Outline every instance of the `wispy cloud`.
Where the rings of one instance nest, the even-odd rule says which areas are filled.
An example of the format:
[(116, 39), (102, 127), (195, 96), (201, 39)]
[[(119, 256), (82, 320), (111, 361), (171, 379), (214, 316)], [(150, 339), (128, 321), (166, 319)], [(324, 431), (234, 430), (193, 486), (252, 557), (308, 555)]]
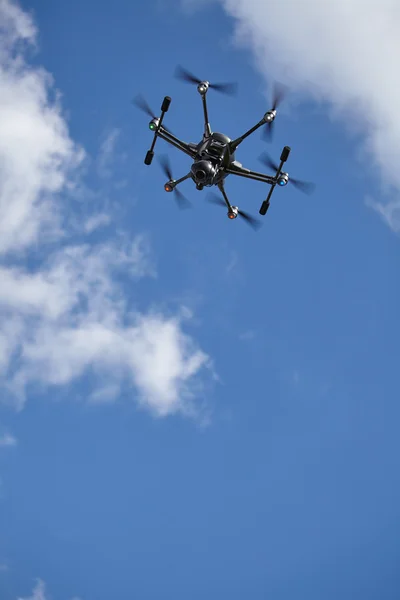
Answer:
[(238, 257), (237, 252), (233, 251), (231, 251), (230, 258), (227, 264), (225, 272), (227, 273), (225, 274), (229, 274), (234, 270), (238, 263)]
[(99, 213), (91, 216), (85, 221), (84, 226), (85, 232), (89, 234), (96, 230), (97, 230), (110, 224), (111, 220), (111, 215), (104, 213)]
[[(0, 448), (13, 447), (17, 445), (17, 440), (14, 436), (9, 433), (5, 432), (7, 433), (0, 433)], [(1, 569), (1, 564), (0, 566), (0, 571)]]
[(19, 597), (18, 600), (48, 600), (47, 596), (46, 595), (46, 588), (45, 583), (41, 580), (39, 579), (36, 584), (33, 590), (31, 595), (28, 597), (23, 598)]
[[(47, 595), (46, 585), (44, 581), (40, 579), (38, 579), (29, 597), (23, 597), (25, 598), (20, 597), (16, 600), (50, 600), (50, 596)], [(75, 596), (70, 600), (82, 600), (76, 596)]]
[(384, 222), (396, 233), (400, 233), (400, 199), (397, 198), (397, 196), (393, 199), (388, 201), (382, 202), (377, 201), (369, 195), (366, 198), (366, 205), (376, 211), (381, 217)]
[(243, 341), (249, 341), (255, 339), (256, 335), (255, 331), (253, 330), (247, 330), (245, 331), (239, 335), (239, 339)]
[[(89, 394), (92, 401), (111, 401), (123, 387), (132, 390), (132, 396), (155, 415), (162, 416), (177, 412), (191, 413), (199, 389), (199, 376), (210, 363), (209, 358), (185, 331), (189, 316), (167, 314), (152, 307), (140, 312), (135, 303), (141, 278), (157, 276), (149, 238), (141, 234), (110, 232), (94, 245), (89, 244), (85, 236), (108, 221), (108, 213), (91, 213), (81, 222), (80, 241), (76, 242), (76, 220), (73, 213), (65, 213), (65, 205), (73, 212), (73, 202), (64, 202), (79, 189), (86, 190), (80, 182), (82, 162), (86, 153), (70, 137), (59, 99), (51, 100), (55, 90), (50, 76), (44, 69), (33, 67), (26, 62), (24, 51), (25, 45), (34, 45), (37, 32), (31, 17), (10, 0), (0, 0), (0, 131), (0, 333), (0, 385), (3, 390), (2, 397), (22, 408), (33, 386), (64, 386), (72, 384), (85, 374), (92, 375), (93, 385)], [(110, 169), (118, 132), (114, 131), (105, 141), (100, 152), (100, 165)], [(29, 250), (29, 263), (23, 259)], [(67, 228), (74, 221), (74, 230)]]
[(218, 0), (236, 23), (236, 39), (238, 43), (253, 50), (259, 70), (269, 81), (274, 78), (290, 85), (292, 89), (331, 103), (334, 116), (343, 124), (358, 129), (364, 140), (362, 154), (370, 169), (375, 167), (381, 175), (382, 194), (390, 199), (377, 203), (369, 200), (393, 230), (400, 231), (400, 171), (398, 167), (398, 158), (400, 143), (400, 84), (395, 72), (396, 59), (400, 54), (400, 4), (395, 0), (328, 0), (321, 2), (314, 0), (264, 0)]
[(97, 161), (98, 171), (99, 175), (104, 178), (111, 177), (113, 173), (112, 166), (113, 168), (113, 163), (116, 157), (115, 155), (117, 142), (120, 136), (120, 129), (114, 128), (108, 132), (102, 143), (101, 143)]

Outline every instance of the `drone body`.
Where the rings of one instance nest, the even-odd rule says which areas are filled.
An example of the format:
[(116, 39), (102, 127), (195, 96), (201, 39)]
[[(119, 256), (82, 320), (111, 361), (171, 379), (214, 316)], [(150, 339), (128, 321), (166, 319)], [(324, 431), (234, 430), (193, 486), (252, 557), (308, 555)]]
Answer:
[(168, 192), (175, 192), (176, 198), (182, 207), (185, 200), (177, 186), (187, 179), (192, 179), (196, 186), (197, 190), (202, 190), (206, 187), (218, 186), (224, 199), (214, 196), (212, 201), (226, 206), (228, 210), (227, 214), (230, 219), (234, 219), (240, 214), (249, 224), (255, 227), (259, 225), (258, 221), (246, 213), (231, 205), (225, 191), (224, 183), (227, 175), (234, 175), (266, 183), (271, 186), (267, 197), (263, 202), (259, 211), (260, 215), (265, 215), (270, 205), (270, 198), (276, 185), (283, 186), (290, 181), (303, 191), (310, 191), (310, 184), (290, 179), (288, 174), (281, 170), (290, 153), (290, 147), (285, 146), (280, 156), (280, 165), (276, 165), (265, 155), (261, 157), (262, 162), (276, 171), (274, 175), (269, 175), (246, 169), (235, 158), (236, 149), (247, 137), (262, 126), (267, 126), (267, 132), (272, 132), (272, 125), (276, 116), (276, 108), (282, 96), (281, 89), (276, 95), (272, 109), (266, 112), (261, 120), (249, 130), (239, 137), (233, 140), (221, 133), (212, 132), (208, 118), (208, 110), (206, 98), (207, 91), (211, 88), (228, 93), (233, 91), (234, 84), (211, 84), (207, 81), (201, 81), (180, 67), (178, 71), (178, 77), (187, 81), (197, 84), (197, 89), (202, 99), (204, 118), (204, 132), (202, 140), (198, 143), (187, 143), (174, 136), (163, 124), (164, 117), (170, 106), (171, 98), (166, 95), (161, 106), (161, 114), (159, 118), (155, 117), (144, 100), (139, 98), (135, 102), (152, 117), (148, 127), (154, 132), (154, 138), (150, 149), (147, 153), (144, 161), (146, 165), (150, 165), (154, 156), (154, 147), (158, 137), (188, 155), (193, 161), (189, 172), (179, 179), (174, 179), (166, 157), (162, 158), (162, 165), (168, 179), (163, 189)]
[(223, 181), (228, 174), (226, 170), (234, 161), (234, 152), (231, 152), (229, 145), (231, 141), (228, 137), (220, 133), (215, 132), (208, 136), (204, 136), (203, 140), (198, 144), (194, 161), (191, 167), (191, 176), (196, 185), (197, 189), (201, 189), (205, 186), (217, 185)]

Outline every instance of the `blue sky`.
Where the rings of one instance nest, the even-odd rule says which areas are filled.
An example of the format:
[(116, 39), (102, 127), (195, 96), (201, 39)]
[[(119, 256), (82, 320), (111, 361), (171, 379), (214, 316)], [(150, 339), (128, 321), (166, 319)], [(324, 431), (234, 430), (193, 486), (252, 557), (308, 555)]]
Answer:
[[(399, 93), (388, 58), (399, 56), (398, 10), (393, 2), (328, 2), (324, 4), (239, 0), (131, 3), (125, 0), (58, 3), (0, 0), (0, 382), (0, 600), (83, 600), (184, 598), (327, 599), (396, 600), (399, 596), (400, 524), (399, 351), (399, 178), (396, 168), (400, 140)], [(173, 78), (177, 63), (211, 81), (239, 81), (237, 98), (208, 93), (211, 127), (233, 138), (257, 122), (270, 106), (271, 84), (277, 78), (291, 89), (276, 121), (274, 143), (265, 143), (258, 133), (243, 143), (236, 156), (247, 168), (262, 169), (257, 157), (266, 149), (277, 160), (284, 144), (293, 147), (286, 169), (294, 176), (316, 182), (316, 193), (307, 198), (290, 186), (275, 191), (270, 209), (257, 234), (239, 220), (231, 222), (187, 181), (180, 188), (194, 202), (193, 210), (180, 212), (163, 189), (165, 178), (156, 161), (148, 168), (142, 163), (152, 138), (146, 117), (132, 106), (131, 98), (142, 92), (156, 113), (165, 94), (173, 98), (165, 123), (185, 141), (198, 141), (202, 134), (202, 109), (197, 90)], [(229, 177), (226, 186), (231, 202), (256, 215), (268, 191), (263, 184)], [(155, 152), (169, 155), (176, 178), (187, 172), (190, 160), (159, 140)], [(371, 50), (370, 31), (385, 41)]]

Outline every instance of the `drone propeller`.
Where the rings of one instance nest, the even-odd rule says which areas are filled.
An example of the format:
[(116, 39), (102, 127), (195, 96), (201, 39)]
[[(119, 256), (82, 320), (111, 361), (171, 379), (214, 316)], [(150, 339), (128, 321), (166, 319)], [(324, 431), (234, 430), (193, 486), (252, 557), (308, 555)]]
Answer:
[[(246, 212), (238, 210), (238, 215), (240, 215), (245, 221), (247, 223), (255, 230), (256, 230), (261, 226), (261, 222), (256, 218), (252, 216)], [(207, 196), (207, 200), (211, 203), (222, 206), (226, 208), (227, 206), (224, 200), (215, 194), (210, 192)]]
[[(275, 83), (274, 88), (273, 95), (273, 99), (271, 111), (275, 111), (282, 102), (287, 92), (287, 87), (279, 83)], [(270, 121), (272, 122), (267, 123), (263, 130), (263, 138), (268, 141), (272, 140), (274, 129), (274, 124), (275, 120)]]
[[(307, 182), (289, 177), (289, 183), (291, 183), (298, 189), (304, 193), (309, 195), (313, 192), (315, 188), (315, 184), (311, 182)], [(265, 151), (259, 158), (262, 163), (269, 168), (277, 172), (279, 168), (278, 166), (270, 157)]]
[[(186, 82), (193, 83), (198, 85), (202, 83), (202, 80), (198, 78), (188, 71), (179, 65), (176, 69), (175, 76), (179, 79)], [(223, 83), (213, 84), (209, 83), (209, 88), (229, 95), (234, 95), (237, 90), (237, 83)]]
[[(177, 204), (180, 209), (190, 208), (192, 206), (188, 199), (187, 199), (177, 187), (173, 187), (173, 191)], [(165, 155), (159, 156), (159, 161), (162, 169), (169, 181), (174, 181), (168, 157)]]
[[(157, 119), (156, 115), (154, 114), (149, 105), (145, 99), (142, 95), (139, 95), (134, 98), (133, 97), (132, 103), (145, 113), (153, 119)], [(171, 132), (163, 123), (162, 125), (163, 129), (169, 133), (171, 133)]]

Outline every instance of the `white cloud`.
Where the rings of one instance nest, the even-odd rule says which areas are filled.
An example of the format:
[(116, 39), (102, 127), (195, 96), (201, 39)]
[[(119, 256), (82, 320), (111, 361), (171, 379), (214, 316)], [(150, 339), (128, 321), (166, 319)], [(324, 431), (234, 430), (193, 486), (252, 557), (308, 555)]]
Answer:
[(18, 600), (46, 600), (46, 596), (45, 594), (46, 590), (45, 588), (45, 584), (42, 580), (38, 580), (32, 592), (32, 595), (28, 597), (23, 598), (19, 596)]
[[(20, 597), (16, 600), (49, 600), (49, 597), (46, 592), (46, 586), (44, 581), (40, 579), (38, 579), (36, 584), (30, 596), (24, 598)], [(82, 600), (76, 596), (75, 596), (70, 600)]]
[[(49, 597), (46, 592), (46, 586), (43, 580), (39, 579), (38, 579), (36, 584), (33, 590), (31, 595), (28, 597), (22, 598), (20, 597), (16, 600), (49, 600)], [(80, 600), (79, 598), (75, 596), (75, 597), (70, 600)]]
[[(92, 246), (81, 240), (76, 242), (76, 225), (70, 232), (65, 224), (81, 222), (81, 237), (109, 221), (106, 213), (92, 214), (83, 220), (74, 216), (70, 193), (76, 199), (75, 189), (84, 152), (71, 138), (49, 75), (42, 69), (30, 66), (26, 59), (26, 45), (35, 44), (36, 29), (31, 17), (10, 0), (0, 0), (0, 212), (0, 385), (3, 389), (2, 397), (22, 408), (33, 386), (70, 386), (86, 373), (94, 382), (88, 399), (94, 402), (110, 402), (123, 389), (130, 388), (138, 401), (156, 415), (163, 416), (179, 411), (187, 413), (193, 410), (194, 393), (200, 391), (197, 376), (209, 363), (208, 357), (182, 329), (189, 317), (166, 315), (151, 307), (139, 313), (137, 307), (138, 283), (141, 278), (157, 276), (148, 238), (131, 232), (119, 233)], [(118, 132), (113, 130), (100, 151), (100, 165), (110, 170)], [(22, 259), (29, 250), (29, 262)], [(86, 189), (79, 181), (79, 190)]]
[(396, 233), (400, 233), (400, 200), (396, 198), (386, 202), (378, 202), (369, 196), (367, 196), (366, 201), (366, 205), (370, 207), (378, 213), (386, 224)]
[(372, 168), (377, 167), (381, 173), (383, 186), (382, 193), (388, 192), (387, 183), (394, 187), (395, 199), (375, 205), (388, 224), (397, 232), (400, 228), (400, 172), (398, 165), (400, 142), (400, 87), (396, 67), (400, 53), (400, 4), (397, 0), (281, 0), (219, 0), (227, 12), (236, 19), (236, 41), (253, 50), (260, 70), (268, 79), (274, 78), (289, 84), (291, 88), (330, 102), (334, 115), (344, 124), (363, 132), (365, 144), (362, 149), (364, 157)]
[(119, 129), (113, 128), (106, 136), (100, 145), (100, 149), (98, 157), (98, 172), (101, 177), (111, 177), (112, 173), (112, 167), (115, 157), (116, 145), (121, 133)]
[(96, 230), (102, 227), (107, 226), (111, 221), (111, 216), (105, 213), (98, 213), (100, 214), (93, 215), (88, 218), (84, 224), (84, 228), (86, 233), (91, 233)]
[[(2, 433), (4, 434), (0, 434), (0, 448), (11, 447), (13, 447), (17, 445), (17, 439), (12, 435), (8, 433)], [(1, 569), (1, 564), (0, 566), (0, 571)]]
[(2, 36), (1, 47), (1, 51), (3, 52), (9, 51), (11, 47), (26, 40), (33, 41), (37, 33), (36, 28), (32, 20), (28, 14), (23, 12), (17, 4), (8, 0), (0, 0), (0, 9), (2, 29), (0, 31), (0, 35)]
[(25, 249), (36, 242), (45, 234), (56, 235), (59, 228), (60, 212), (56, 203), (57, 195), (65, 186), (70, 170), (81, 162), (84, 153), (69, 137), (66, 123), (63, 118), (58, 99), (51, 103), (48, 98), (52, 83), (51, 76), (41, 68), (33, 69), (25, 62), (20, 52), (15, 55), (18, 41), (34, 42), (36, 30), (28, 15), (9, 0), (0, 0), (0, 9), (0, 90), (0, 255)]
[(111, 401), (123, 385), (136, 385), (141, 401), (156, 414), (162, 416), (179, 411), (187, 411), (191, 401), (190, 383), (193, 376), (208, 363), (208, 358), (181, 329), (182, 319), (151, 312), (144, 315), (132, 308), (114, 279), (121, 274), (135, 279), (154, 273), (144, 238), (139, 237), (131, 243), (123, 245), (122, 241), (95, 245), (69, 246), (52, 255), (40, 268), (39, 272), (30, 272), (14, 267), (3, 268), (0, 273), (3, 284), (0, 290), (0, 304), (4, 321), (9, 323), (9, 334), (5, 336), (7, 349), (2, 351), (4, 380), (17, 396), (21, 406), (25, 400), (27, 385), (34, 383), (62, 386), (71, 383), (89, 370), (94, 371), (99, 387), (95, 387), (91, 401)]

